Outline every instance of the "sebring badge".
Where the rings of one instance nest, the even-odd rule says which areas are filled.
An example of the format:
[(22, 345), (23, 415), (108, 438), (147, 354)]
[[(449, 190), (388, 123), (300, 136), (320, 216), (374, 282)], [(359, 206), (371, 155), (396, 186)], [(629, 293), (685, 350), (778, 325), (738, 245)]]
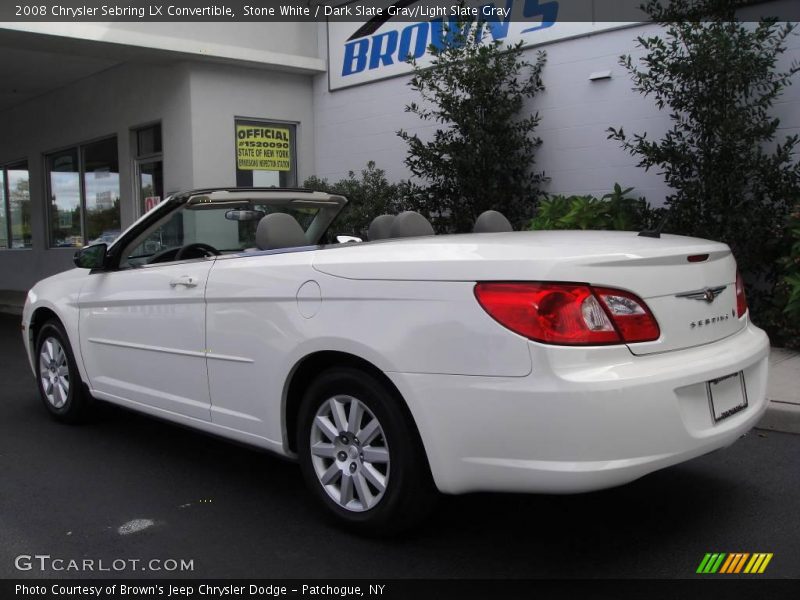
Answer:
[[(693, 321), (689, 324), (690, 328), (693, 329), (697, 327), (701, 327), (719, 323), (730, 319), (732, 316), (727, 314), (717, 315), (718, 316), (709, 317), (704, 319), (700, 319)], [(731, 313), (735, 315), (735, 311)]]
[(727, 286), (719, 286), (711, 288), (707, 287), (701, 290), (698, 290), (677, 294), (676, 297), (693, 299), (698, 300), (702, 300), (708, 303), (712, 303), (715, 299)]

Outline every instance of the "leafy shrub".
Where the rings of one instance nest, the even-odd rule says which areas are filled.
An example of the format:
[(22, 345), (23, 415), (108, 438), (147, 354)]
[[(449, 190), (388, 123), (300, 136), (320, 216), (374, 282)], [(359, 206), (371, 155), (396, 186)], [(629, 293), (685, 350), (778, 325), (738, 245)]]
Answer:
[(788, 255), (780, 260), (781, 276), (768, 303), (758, 316), (758, 324), (767, 330), (773, 345), (796, 349), (800, 350), (800, 202), (789, 217), (786, 232), (790, 239)]
[(789, 254), (783, 261), (784, 270), (785, 274), (782, 281), (788, 287), (788, 297), (784, 311), (787, 315), (800, 325), (800, 204), (798, 204), (790, 217), (789, 227), (788, 229), (793, 241)]
[(513, 46), (503, 46), (500, 41), (486, 41), (486, 22), (452, 24), (440, 46), (430, 46), (431, 64), (423, 67), (410, 60), (415, 69), (408, 85), (419, 95), (421, 102), (410, 102), (405, 110), (438, 127), (427, 141), (402, 129), (396, 133), (409, 144), (405, 163), (413, 175), (425, 183), (428, 191), (412, 186), (409, 190), (415, 201), (425, 208), (438, 232), (469, 232), (479, 214), (488, 209), (501, 210), (518, 228), (531, 218), (543, 173), (534, 171), (535, 152), (542, 140), (533, 134), (539, 123), (539, 114), (523, 111), (526, 103), (544, 88), (541, 76), (546, 54), (540, 51), (532, 64), (523, 58), (522, 42)]
[(330, 184), (327, 179), (313, 176), (304, 181), (303, 187), (324, 192), (343, 195), (349, 200), (343, 212), (335, 221), (333, 234), (355, 235), (365, 239), (367, 230), (372, 219), (381, 214), (395, 214), (403, 209), (403, 198), (407, 185), (391, 184), (386, 178), (384, 170), (377, 168), (374, 161), (369, 161), (358, 178), (354, 171), (349, 171), (347, 178)]
[(545, 229), (574, 229), (629, 230), (638, 231), (656, 227), (663, 215), (663, 209), (653, 209), (644, 198), (633, 199), (627, 196), (634, 188), (623, 189), (616, 182), (613, 191), (599, 198), (589, 195), (575, 195), (571, 196), (549, 195), (539, 203), (536, 216), (530, 223), (530, 229), (536, 230)]
[(779, 258), (787, 254), (787, 237), (783, 229), (792, 203), (800, 194), (800, 167), (795, 154), (800, 136), (791, 135), (779, 140), (780, 121), (771, 114), (771, 108), (800, 69), (796, 61), (782, 71), (776, 69), (778, 57), (784, 52), (795, 25), (767, 18), (755, 23), (739, 23), (735, 11), (744, 4), (741, 0), (649, 0), (644, 8), (651, 19), (665, 26), (663, 35), (637, 38), (638, 45), (646, 53), (635, 62), (630, 56), (620, 56), (620, 63), (631, 75), (635, 91), (652, 98), (659, 109), (667, 111), (672, 126), (661, 139), (648, 138), (646, 132), (629, 135), (621, 128), (608, 130), (610, 139), (616, 140), (647, 169), (657, 166), (673, 192), (665, 200), (669, 211), (668, 232), (719, 240), (731, 246), (746, 282), (754, 318), (761, 324), (772, 301), (779, 274)]

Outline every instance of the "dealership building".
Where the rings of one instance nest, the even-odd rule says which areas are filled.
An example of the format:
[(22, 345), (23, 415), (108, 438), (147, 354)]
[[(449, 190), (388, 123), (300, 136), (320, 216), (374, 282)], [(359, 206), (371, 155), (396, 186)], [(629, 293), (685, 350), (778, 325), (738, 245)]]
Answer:
[[(410, 176), (403, 163), (407, 146), (395, 133), (401, 128), (424, 136), (434, 129), (403, 108), (417, 98), (408, 85), (409, 66), (401, 59), (411, 53), (425, 64), (428, 44), (442, 38), (443, 17), (407, 21), (393, 20), (367, 27), (363, 22), (0, 22), (0, 232), (0, 291), (27, 291), (38, 279), (71, 267), (75, 248), (96, 240), (109, 240), (172, 192), (196, 188), (230, 186), (297, 186), (312, 174), (335, 181), (373, 161), (395, 182)], [(539, 49), (547, 52), (543, 91), (528, 108), (541, 114), (537, 166), (549, 179), (545, 192), (606, 194), (617, 182), (658, 205), (669, 191), (655, 169), (648, 172), (606, 135), (609, 125), (658, 137), (669, 125), (666, 114), (635, 91), (617, 57), (638, 52), (634, 38), (658, 32), (653, 24), (568, 21), (556, 12), (525, 20), (490, 19), (490, 35), (507, 42), (522, 40), (532, 61)], [(800, 131), (800, 81), (780, 97), (774, 114), (781, 119), (781, 136)], [(800, 37), (792, 36), (781, 64), (800, 59)]]

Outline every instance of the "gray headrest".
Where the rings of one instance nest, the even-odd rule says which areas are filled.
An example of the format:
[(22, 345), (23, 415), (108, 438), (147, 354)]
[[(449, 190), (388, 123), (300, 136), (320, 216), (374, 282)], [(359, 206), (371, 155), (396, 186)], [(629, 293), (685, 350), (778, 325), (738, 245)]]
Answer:
[(378, 216), (373, 219), (369, 226), (368, 233), (368, 240), (372, 241), (375, 240), (385, 239), (390, 237), (390, 231), (392, 224), (395, 219), (394, 215), (383, 214)]
[(433, 227), (421, 214), (413, 211), (405, 211), (396, 216), (390, 228), (390, 238), (396, 238), (426, 236), (435, 234)]
[(487, 210), (480, 215), (477, 219), (472, 232), (476, 233), (505, 232), (510, 232), (514, 230), (507, 218), (498, 211), (491, 210)]
[(283, 213), (272, 213), (264, 217), (259, 221), (256, 233), (256, 245), (261, 250), (268, 250), (284, 248), (304, 246), (309, 244), (301, 226), (291, 215)]

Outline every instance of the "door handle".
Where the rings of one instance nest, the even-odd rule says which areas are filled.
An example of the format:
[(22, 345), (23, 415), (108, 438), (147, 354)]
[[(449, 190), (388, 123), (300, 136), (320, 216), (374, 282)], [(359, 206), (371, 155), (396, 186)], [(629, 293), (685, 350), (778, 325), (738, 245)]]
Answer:
[(187, 288), (197, 287), (197, 279), (193, 277), (189, 276), (182, 276), (170, 281), (169, 285), (173, 288), (179, 285), (184, 286)]

